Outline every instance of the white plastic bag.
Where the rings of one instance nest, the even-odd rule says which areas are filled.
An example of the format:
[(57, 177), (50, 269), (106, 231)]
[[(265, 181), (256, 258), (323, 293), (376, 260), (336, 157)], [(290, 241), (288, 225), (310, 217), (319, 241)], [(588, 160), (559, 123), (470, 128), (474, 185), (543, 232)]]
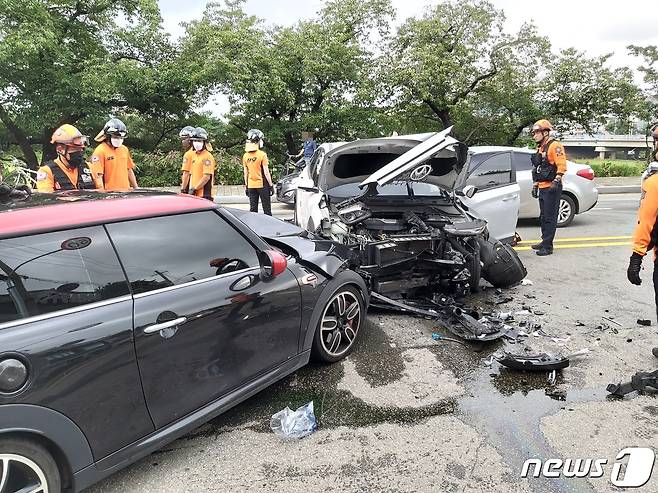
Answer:
[(311, 434), (317, 429), (317, 421), (314, 415), (313, 401), (312, 401), (300, 407), (294, 412), (288, 407), (278, 412), (272, 416), (270, 426), (273, 432), (278, 436), (282, 438), (290, 438), (295, 439), (302, 438)]

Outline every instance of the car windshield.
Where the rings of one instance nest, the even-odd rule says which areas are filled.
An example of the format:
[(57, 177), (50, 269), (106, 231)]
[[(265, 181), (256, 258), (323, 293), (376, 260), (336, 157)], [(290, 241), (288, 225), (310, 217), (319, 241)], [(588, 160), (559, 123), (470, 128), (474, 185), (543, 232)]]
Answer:
[[(447, 189), (435, 184), (424, 182), (394, 182), (381, 186), (377, 186), (378, 196), (410, 196), (409, 188), (414, 196), (450, 197), (450, 193)], [(364, 191), (359, 187), (359, 183), (348, 183), (337, 186), (328, 191), (329, 196), (336, 198), (348, 198), (361, 195)]]

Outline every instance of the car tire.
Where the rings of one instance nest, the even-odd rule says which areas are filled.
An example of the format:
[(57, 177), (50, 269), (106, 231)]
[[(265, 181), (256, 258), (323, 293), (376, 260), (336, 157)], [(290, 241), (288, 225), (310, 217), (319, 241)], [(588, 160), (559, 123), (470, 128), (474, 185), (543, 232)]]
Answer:
[(366, 314), (364, 298), (359, 290), (354, 285), (343, 285), (334, 291), (323, 308), (321, 317), (315, 331), (312, 348), (312, 354), (315, 360), (327, 363), (333, 363), (342, 359), (352, 351), (358, 337), (359, 331), (365, 320)]
[(576, 209), (575, 203), (573, 199), (569, 196), (565, 194), (562, 194), (560, 200), (558, 215), (557, 227), (565, 227), (571, 224), (574, 218)]
[(41, 445), (33, 440), (17, 438), (0, 439), (0, 485), (5, 479), (9, 482), (2, 491), (42, 491), (46, 493), (61, 493), (61, 477), (57, 464), (51, 454)]

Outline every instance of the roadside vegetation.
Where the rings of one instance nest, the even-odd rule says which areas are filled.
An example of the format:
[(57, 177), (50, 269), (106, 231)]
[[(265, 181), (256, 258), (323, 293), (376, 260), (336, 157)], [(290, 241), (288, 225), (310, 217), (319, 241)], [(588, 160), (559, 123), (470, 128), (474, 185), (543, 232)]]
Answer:
[(646, 160), (627, 160), (597, 159), (576, 159), (575, 162), (589, 165), (594, 171), (596, 177), (623, 177), (640, 176), (647, 166)]
[[(283, 165), (286, 153), (297, 153), (301, 147), (301, 131), (312, 130), (320, 143), (406, 133), (437, 131), (453, 125), (455, 136), (469, 145), (523, 145), (528, 139), (523, 130), (539, 118), (549, 118), (562, 133), (578, 125), (588, 131), (613, 119), (623, 127), (635, 117), (645, 121), (658, 119), (658, 50), (653, 46), (628, 48), (638, 61), (638, 67), (612, 68), (607, 56), (592, 57), (574, 48), (558, 51), (530, 21), (515, 32), (504, 31), (505, 13), (484, 0), (447, 0), (399, 23), (389, 0), (325, 0), (316, 15), (289, 26), (271, 26), (263, 16), (247, 15), (243, 0), (210, 1), (201, 17), (185, 24), (185, 33), (177, 40), (164, 31), (157, 0), (60, 0), (55, 7), (41, 0), (5, 0), (0, 3), (0, 141), (0, 155), (18, 157), (26, 168), (35, 170), (41, 162), (54, 156), (50, 135), (62, 123), (72, 123), (93, 137), (110, 116), (122, 118), (130, 130), (125, 144), (134, 152), (142, 185), (178, 182), (179, 145), (177, 133), (185, 125), (202, 126), (208, 130), (219, 161), (217, 183), (241, 182), (239, 162), (247, 129), (260, 128), (266, 135), (265, 147), (275, 167)], [(230, 107), (222, 119), (201, 110), (217, 95), (226, 98)], [(641, 71), (645, 81), (641, 88), (635, 83), (633, 68)], [(537, 64), (535, 60), (551, 60), (551, 64)]]

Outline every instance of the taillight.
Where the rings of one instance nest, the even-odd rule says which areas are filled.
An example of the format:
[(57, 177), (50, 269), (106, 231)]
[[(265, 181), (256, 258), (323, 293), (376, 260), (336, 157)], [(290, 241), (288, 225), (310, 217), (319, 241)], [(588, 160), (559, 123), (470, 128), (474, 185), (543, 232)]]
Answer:
[(590, 168), (584, 168), (586, 169), (582, 169), (577, 172), (577, 175), (584, 178), (588, 180), (593, 180), (595, 176), (594, 171)]

